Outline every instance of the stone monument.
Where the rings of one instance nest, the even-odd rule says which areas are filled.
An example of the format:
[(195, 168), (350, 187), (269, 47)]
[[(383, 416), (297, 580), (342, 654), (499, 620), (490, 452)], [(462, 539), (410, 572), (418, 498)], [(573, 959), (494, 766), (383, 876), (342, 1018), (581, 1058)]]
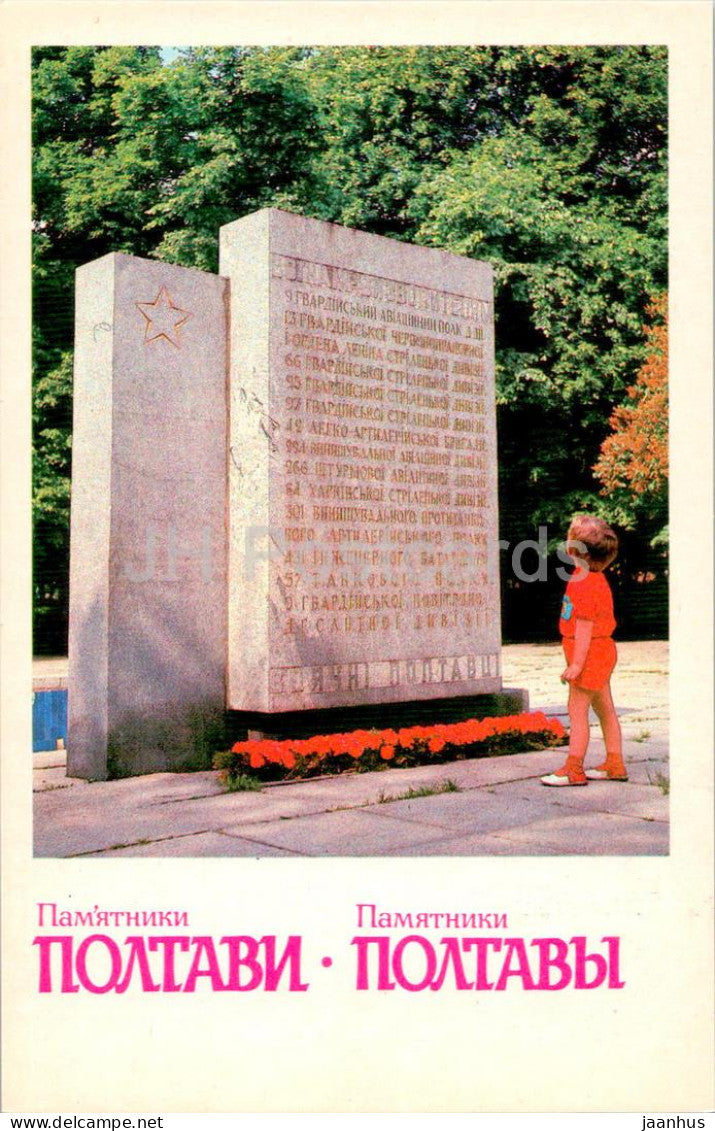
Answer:
[(474, 696), (501, 691), (492, 271), (488, 264), (267, 208), (221, 229), (219, 276), (123, 255), (110, 255), (78, 271), (72, 519), (68, 773), (91, 778), (190, 767), (224, 710), (257, 713), (269, 723), (286, 712)]
[(228, 667), (227, 706), (270, 713), (295, 709), (454, 696), (499, 690), (500, 617), (497, 569), (488, 567), (487, 554), (497, 546), (497, 477), (494, 396), (492, 271), (488, 264), (268, 209), (222, 228), (220, 272), (230, 279), (230, 394)]
[(76, 311), (70, 575), (68, 774), (92, 779), (190, 766), (223, 711), (226, 637), (226, 280), (210, 274), (114, 253), (78, 269), (76, 280)]

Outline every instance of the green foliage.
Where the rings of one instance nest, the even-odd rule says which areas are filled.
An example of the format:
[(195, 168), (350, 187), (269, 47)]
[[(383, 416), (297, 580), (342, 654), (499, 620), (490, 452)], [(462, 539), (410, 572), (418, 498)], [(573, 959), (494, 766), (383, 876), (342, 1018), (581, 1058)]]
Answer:
[(658, 772), (655, 778), (655, 783), (659, 789), (662, 795), (668, 796), (670, 792), (670, 780), (668, 776)]
[(402, 793), (394, 795), (386, 794), (383, 790), (378, 797), (378, 803), (383, 804), (395, 801), (408, 800), (440, 795), (446, 793), (461, 792), (462, 788), (451, 779), (446, 779), (433, 787), (429, 786), (418, 787), (416, 788), (411, 787)]
[(187, 709), (181, 717), (176, 712), (148, 717), (144, 710), (125, 711), (122, 716), (110, 729), (107, 742), (107, 773), (110, 780), (154, 771), (156, 764), (170, 765), (175, 772), (192, 772), (211, 769), (217, 751), (226, 741), (225, 714), (214, 706), (200, 703)]
[(247, 774), (240, 773), (236, 774), (227, 773), (222, 780), (227, 792), (249, 792), (262, 791), (264, 787), (263, 783), (258, 779)]
[[(559, 533), (574, 510), (589, 508), (617, 522), (625, 501), (601, 496), (592, 472), (614, 405), (622, 402), (644, 359), (643, 315), (649, 298), (667, 285), (666, 197), (667, 55), (661, 47), (207, 47), (185, 50), (166, 66), (157, 47), (72, 47), (35, 49), (33, 62), (35, 348), (36, 538), (45, 619), (66, 601), (73, 272), (78, 265), (114, 250), (216, 271), (218, 226), (268, 205), (490, 260), (495, 268), (502, 536), (512, 541), (531, 536), (540, 523)], [(645, 516), (633, 527), (633, 538), (649, 543), (662, 530)]]
[[(622, 399), (643, 353), (642, 312), (649, 297), (665, 280), (666, 254), (661, 212), (650, 226), (648, 207), (636, 194), (632, 179), (655, 197), (666, 175), (656, 147), (665, 113), (665, 87), (650, 83), (651, 102), (642, 94), (639, 103), (626, 88), (629, 67), (640, 73), (644, 60), (638, 49), (612, 49), (613, 66), (597, 61), (603, 50), (576, 50), (567, 67), (563, 48), (533, 51), (536, 68), (529, 77), (532, 95), (522, 100), (522, 119), (464, 152), (454, 150), (444, 157), (444, 168), (430, 171), (416, 191), (410, 210), (419, 221), (417, 239), (494, 264), (499, 418), (502, 447), (502, 513), (504, 529), (513, 538), (525, 537), (531, 525), (564, 526), (575, 509), (609, 510), (598, 497), (589, 459), (604, 435), (612, 404)], [(643, 114), (632, 130), (640, 145), (637, 153), (619, 152), (616, 143), (625, 136), (621, 126), (613, 133), (613, 103), (601, 97), (607, 73), (616, 74), (625, 105)], [(560, 99), (533, 88), (538, 73), (547, 89), (559, 83)], [(514, 57), (517, 69), (524, 64), (524, 50)], [(661, 69), (653, 58), (650, 71)]]
[(33, 489), (34, 535), (33, 590), (35, 614), (38, 619), (50, 622), (59, 620), (60, 630), (48, 640), (48, 650), (61, 654), (65, 651), (64, 637), (68, 599), (68, 580), (66, 563), (66, 550), (69, 539), (69, 516), (71, 461), (71, 432), (72, 354), (43, 349), (36, 341), (35, 354), (35, 379), (33, 391)]

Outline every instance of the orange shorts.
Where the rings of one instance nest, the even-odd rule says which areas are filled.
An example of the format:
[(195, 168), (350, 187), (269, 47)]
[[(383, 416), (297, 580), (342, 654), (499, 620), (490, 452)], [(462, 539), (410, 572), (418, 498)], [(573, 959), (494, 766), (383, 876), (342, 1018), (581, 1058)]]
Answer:
[[(584, 666), (580, 676), (574, 683), (577, 687), (590, 691), (601, 691), (608, 682), (615, 666), (617, 656), (616, 645), (611, 637), (596, 637), (591, 641)], [(566, 659), (567, 665), (571, 665), (575, 644), (574, 638), (563, 637), (562, 642)]]

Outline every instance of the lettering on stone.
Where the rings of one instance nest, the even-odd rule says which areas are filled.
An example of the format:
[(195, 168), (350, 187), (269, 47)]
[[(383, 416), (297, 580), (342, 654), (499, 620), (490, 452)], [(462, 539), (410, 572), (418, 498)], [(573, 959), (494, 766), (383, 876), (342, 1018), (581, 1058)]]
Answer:
[[(499, 689), (499, 602), (496, 548), (496, 465), (491, 271), (486, 265), (269, 210), (265, 224), (270, 230), (266, 308), (256, 320), (270, 333), (267, 357), (233, 370), (238, 411), (231, 438), (232, 454), (241, 447), (241, 414), (248, 429), (257, 399), (278, 426), (271, 429), (269, 515), (260, 525), (269, 527), (284, 547), (266, 566), (270, 608), (267, 655), (268, 710), (356, 702), (389, 700), (389, 693), (405, 698), (427, 688), (429, 697)], [(222, 271), (231, 277), (232, 302), (244, 312), (253, 300), (235, 244)], [(224, 248), (240, 238), (241, 221), (224, 229)], [(244, 566), (236, 551), (231, 570)], [(247, 623), (243, 636), (256, 637)]]

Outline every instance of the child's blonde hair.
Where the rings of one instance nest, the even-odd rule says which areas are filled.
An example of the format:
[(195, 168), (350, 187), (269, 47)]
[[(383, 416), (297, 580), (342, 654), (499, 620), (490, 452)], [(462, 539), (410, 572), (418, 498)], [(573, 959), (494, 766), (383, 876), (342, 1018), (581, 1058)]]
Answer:
[[(618, 537), (604, 520), (594, 516), (582, 514), (574, 516), (567, 533), (567, 550), (583, 555), (591, 568), (595, 570), (603, 570), (614, 560), (618, 551)], [(581, 545), (571, 545), (576, 542)]]

